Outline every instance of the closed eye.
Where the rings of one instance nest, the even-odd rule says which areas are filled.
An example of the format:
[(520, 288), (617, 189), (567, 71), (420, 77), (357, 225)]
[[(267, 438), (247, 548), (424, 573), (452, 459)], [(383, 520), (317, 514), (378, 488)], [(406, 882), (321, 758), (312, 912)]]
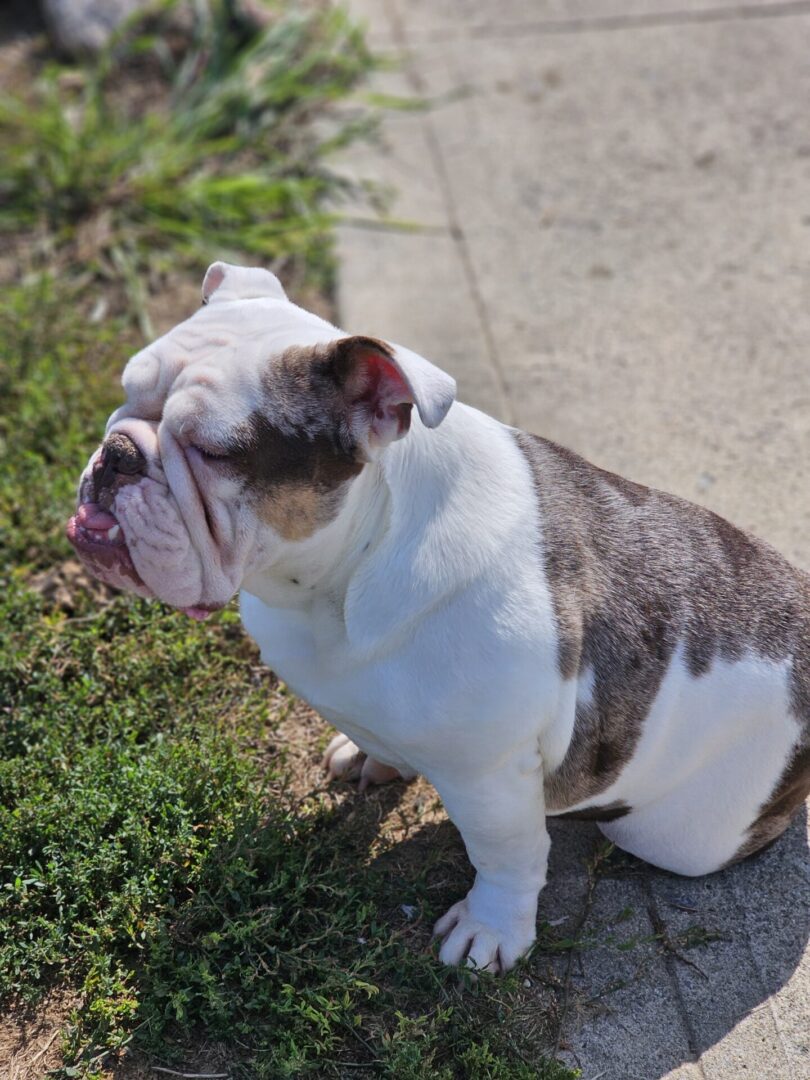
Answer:
[(228, 460), (229, 455), (222, 453), (210, 450), (201, 446), (193, 444), (189, 444), (189, 449), (196, 451), (204, 460), (211, 462), (220, 462)]

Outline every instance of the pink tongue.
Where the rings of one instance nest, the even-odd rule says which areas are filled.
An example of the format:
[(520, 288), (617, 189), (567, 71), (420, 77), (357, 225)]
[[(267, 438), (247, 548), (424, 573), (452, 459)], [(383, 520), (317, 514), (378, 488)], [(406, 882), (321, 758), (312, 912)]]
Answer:
[(180, 609), (185, 614), (198, 621), (202, 621), (209, 617), (212, 611), (202, 607), (192, 606)]
[(117, 524), (117, 519), (94, 502), (80, 505), (76, 514), (76, 520), (81, 526), (93, 530), (105, 531)]

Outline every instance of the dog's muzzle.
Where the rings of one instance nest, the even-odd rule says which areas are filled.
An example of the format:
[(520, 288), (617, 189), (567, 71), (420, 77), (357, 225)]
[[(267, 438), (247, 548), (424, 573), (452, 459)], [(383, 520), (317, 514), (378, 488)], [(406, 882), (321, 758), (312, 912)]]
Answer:
[(116, 491), (124, 483), (137, 482), (144, 472), (147, 460), (132, 439), (121, 433), (113, 433), (105, 441), (82, 488), (79, 505), (75, 514), (68, 522), (66, 529), (68, 539), (90, 573), (101, 580), (116, 587), (148, 592), (132, 561), (122, 529), (112, 510)]

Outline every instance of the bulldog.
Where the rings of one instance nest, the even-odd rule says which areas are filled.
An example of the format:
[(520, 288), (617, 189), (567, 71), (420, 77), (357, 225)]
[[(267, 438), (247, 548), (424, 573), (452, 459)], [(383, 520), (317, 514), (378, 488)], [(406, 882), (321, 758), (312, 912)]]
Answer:
[(422, 773), (434, 785), (462, 836), (476, 875), (471, 890), (436, 923), (441, 961), (500, 972), (509, 968), (531, 947), (549, 848), (546, 815), (593, 819), (611, 842), (661, 868), (701, 876), (749, 855), (780, 835), (810, 790), (810, 578), (768, 546), (703, 508), (604, 471), (556, 444), (512, 428), (456, 401), (454, 379), (412, 351), (371, 337), (351, 336), (290, 302), (272, 273), (218, 262), (204, 276), (202, 309), (129, 360), (122, 379), (126, 397), (82, 476), (68, 535), (87, 568), (104, 581), (204, 618), (240, 592), (242, 620), (269, 665), (339, 731), (325, 754), (330, 776), (347, 776), (361, 763), (361, 785)]

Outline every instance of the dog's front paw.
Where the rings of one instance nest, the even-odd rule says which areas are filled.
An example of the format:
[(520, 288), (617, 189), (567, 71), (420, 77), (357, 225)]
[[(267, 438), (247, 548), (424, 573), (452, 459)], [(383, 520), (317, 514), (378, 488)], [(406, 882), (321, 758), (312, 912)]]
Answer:
[[(481, 885), (476, 885), (466, 898), (453, 905), (435, 925), (433, 935), (443, 939), (439, 954), (440, 961), (448, 965), (458, 965), (466, 962), (466, 966), (500, 975), (513, 967), (520, 957), (528, 951), (535, 939), (535, 915), (527, 913), (524, 900), (512, 905), (506, 897), (504, 904), (493, 907), (490, 896), (484, 897)], [(533, 906), (536, 910), (536, 893)]]
[[(371, 784), (382, 784), (398, 779), (403, 776), (398, 770), (367, 756), (345, 735), (337, 734), (329, 743), (323, 758), (323, 766), (326, 770), (328, 779), (360, 780), (359, 791), (363, 791)], [(408, 779), (413, 777), (402, 777)]]

